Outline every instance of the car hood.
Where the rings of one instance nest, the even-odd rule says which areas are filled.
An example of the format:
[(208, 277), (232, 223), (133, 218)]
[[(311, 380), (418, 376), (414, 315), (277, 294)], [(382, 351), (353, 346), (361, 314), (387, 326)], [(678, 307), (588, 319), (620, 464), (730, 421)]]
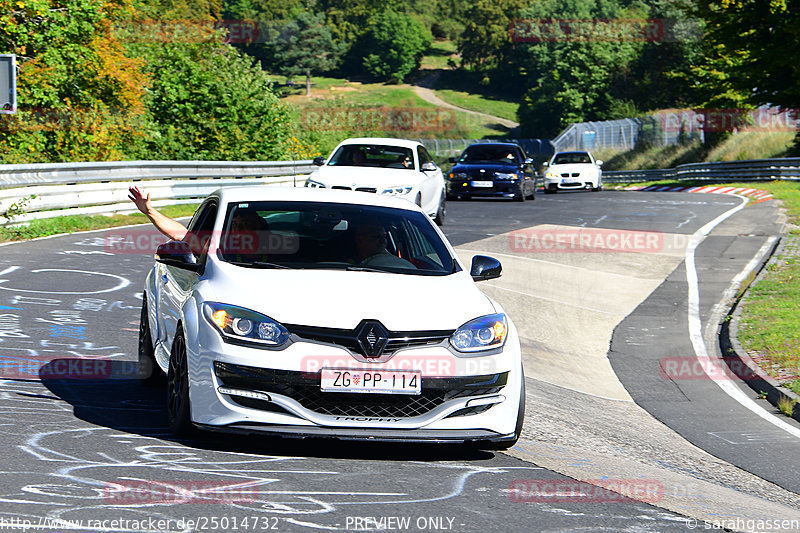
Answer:
[(597, 167), (593, 164), (580, 163), (576, 164), (572, 164), (552, 165), (546, 170), (558, 173), (579, 173), (584, 174), (596, 171)]
[(498, 172), (499, 173), (516, 173), (520, 166), (509, 164), (485, 162), (476, 162), (474, 163), (458, 163), (452, 167), (451, 172), (467, 172), (467, 173), (483, 169), (490, 173)]
[(369, 167), (339, 166), (330, 166), (326, 165), (314, 171), (308, 178), (319, 182), (329, 187), (333, 186), (360, 187), (372, 187), (379, 189), (399, 185), (413, 185), (421, 181), (425, 177), (422, 173), (415, 170)]
[(438, 330), (455, 329), (471, 319), (496, 312), (491, 300), (480, 292), (469, 274), (463, 271), (447, 276), (425, 276), (334, 270), (278, 270), (250, 269), (217, 262), (213, 267), (214, 281), (203, 298), (248, 308), (262, 313), (282, 323), (348, 329), (354, 328), (364, 319), (377, 319), (388, 329), (393, 331)]

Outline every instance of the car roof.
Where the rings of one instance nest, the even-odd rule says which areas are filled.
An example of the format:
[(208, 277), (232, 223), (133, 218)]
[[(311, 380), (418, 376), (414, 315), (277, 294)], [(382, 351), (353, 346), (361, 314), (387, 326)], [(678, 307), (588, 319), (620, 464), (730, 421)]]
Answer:
[(366, 137), (361, 138), (352, 138), (342, 141), (338, 146), (357, 144), (373, 144), (395, 146), (409, 148), (413, 148), (421, 145), (421, 142), (404, 139), (396, 138)]
[(520, 144), (515, 143), (503, 142), (481, 142), (479, 143), (475, 143), (471, 144), (466, 148), (470, 148), (474, 146), (491, 146), (508, 147), (512, 147), (521, 148)]
[(561, 151), (563, 152), (558, 152), (553, 155), (572, 154), (592, 155), (587, 151)]
[(211, 194), (218, 197), (221, 204), (244, 202), (277, 201), (322, 202), (378, 206), (411, 210), (416, 210), (416, 206), (406, 199), (365, 192), (298, 187), (286, 187), (256, 185), (252, 186), (241, 186), (223, 187)]

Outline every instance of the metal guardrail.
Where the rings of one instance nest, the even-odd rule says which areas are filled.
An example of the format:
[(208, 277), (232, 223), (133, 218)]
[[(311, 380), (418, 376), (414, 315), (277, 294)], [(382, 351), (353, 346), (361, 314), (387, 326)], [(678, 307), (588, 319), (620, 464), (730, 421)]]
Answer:
[[(0, 165), (0, 214), (7, 212), (10, 207), (21, 202), (24, 213), (13, 218), (13, 223), (65, 215), (106, 213), (131, 210), (132, 205), (127, 198), (127, 187), (136, 182), (150, 194), (155, 205), (196, 202), (220, 187), (251, 184), (292, 186), (304, 184), (306, 175), (316, 168), (307, 160), (291, 162), (151, 161), (69, 163), (17, 165)], [(0, 218), (0, 224), (10, 222), (5, 218)]]
[(627, 171), (603, 171), (603, 180), (610, 183), (638, 182), (671, 179), (680, 181), (701, 180), (760, 181), (777, 180), (800, 181), (800, 158), (779, 158), (777, 159), (749, 160), (722, 162), (693, 163), (680, 165), (672, 169), (633, 170)]

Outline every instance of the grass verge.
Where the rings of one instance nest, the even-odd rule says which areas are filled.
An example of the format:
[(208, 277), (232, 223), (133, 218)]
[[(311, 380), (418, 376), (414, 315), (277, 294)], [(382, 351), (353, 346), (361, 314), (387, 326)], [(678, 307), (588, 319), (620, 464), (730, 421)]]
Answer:
[[(132, 214), (117, 214), (108, 216), (102, 215), (94, 216), (74, 215), (37, 220), (21, 225), (0, 227), (0, 242), (20, 241), (60, 234), (69, 234), (77, 232), (146, 223), (148, 219), (140, 213)], [(200, 204), (183, 204), (159, 208), (161, 212), (171, 217), (176, 218), (191, 216)]]
[[(759, 365), (785, 387), (800, 395), (800, 322), (797, 318), (800, 314), (800, 183), (781, 181), (764, 182), (725, 183), (726, 186), (747, 187), (770, 191), (776, 200), (782, 201), (792, 229), (786, 239), (782, 253), (773, 258), (760, 280), (751, 287), (748, 295), (741, 305), (741, 316), (738, 337), (743, 347)], [(708, 182), (660, 181), (642, 185), (687, 186), (714, 185)]]

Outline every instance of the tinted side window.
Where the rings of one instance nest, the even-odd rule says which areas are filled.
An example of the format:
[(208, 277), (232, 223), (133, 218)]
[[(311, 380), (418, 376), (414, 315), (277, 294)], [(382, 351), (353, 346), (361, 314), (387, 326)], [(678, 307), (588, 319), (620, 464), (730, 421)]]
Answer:
[(191, 246), (194, 253), (198, 255), (201, 262), (204, 260), (212, 236), (218, 209), (215, 201), (209, 201), (198, 209), (189, 225), (189, 232), (185, 239)]
[(420, 164), (420, 167), (426, 163), (431, 162), (433, 162), (433, 159), (424, 147), (420, 146), (419, 148), (418, 146), (418, 152)]

